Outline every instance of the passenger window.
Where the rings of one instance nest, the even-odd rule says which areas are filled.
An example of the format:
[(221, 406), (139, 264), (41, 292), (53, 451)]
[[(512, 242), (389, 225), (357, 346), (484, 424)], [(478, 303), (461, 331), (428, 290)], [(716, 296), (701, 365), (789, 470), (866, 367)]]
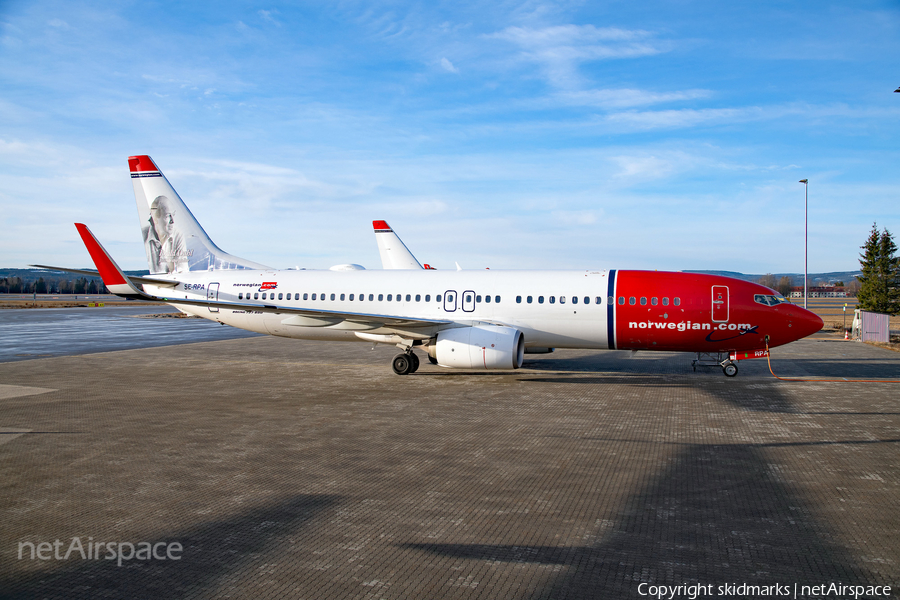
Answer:
[(521, 296), (517, 296), (516, 299), (516, 303), (521, 303), (522, 299), (522, 297)]
[(436, 302), (440, 303), (441, 301), (441, 295), (436, 295)]
[(658, 303), (658, 299), (657, 297), (653, 297), (652, 299), (651, 297), (651, 305), (656, 306)]
[(543, 296), (539, 296), (538, 298), (538, 302), (539, 304), (543, 304), (544, 300), (544, 298)]
[(238, 299), (240, 300), (243, 299), (243, 293), (239, 293), (238, 295)]
[(662, 305), (664, 306), (668, 306), (669, 304), (669, 298), (667, 297), (663, 297), (662, 301)]
[[(343, 301), (345, 300), (345, 294), (340, 294), (340, 300)], [(332, 297), (333, 299), (333, 296)]]
[(323, 301), (326, 299), (326, 295), (323, 293), (321, 293), (320, 296), (320, 300)]
[(386, 299), (388, 302), (392, 301), (393, 296), (392, 294), (388, 294)]
[(495, 303), (500, 303), (501, 299), (501, 298), (498, 294), (494, 299)]
[(624, 305), (625, 303), (625, 298), (623, 297), (619, 297), (618, 300), (618, 304), (620, 305)]
[[(259, 293), (257, 292), (258, 293), (254, 293), (254, 299), (259, 299)], [(249, 293), (248, 295), (248, 300), (249, 298)]]
[(283, 294), (281, 293), (278, 294), (278, 299), (281, 300), (283, 300)]
[(308, 300), (308, 293), (304, 293), (303, 296), (303, 300)]
[(526, 301), (529, 304), (531, 304), (533, 300), (532, 296), (527, 296)]
[(632, 306), (636, 304), (636, 298), (634, 297), (629, 297), (629, 305), (633, 305)]
[(577, 304), (578, 302), (578, 298), (577, 296), (573, 296), (572, 298), (572, 302), (573, 304)]
[(560, 304), (565, 304), (566, 300), (566, 299), (564, 296), (560, 296)]
[(482, 299), (481, 295), (476, 295), (475, 301), (477, 302), (475, 303), (479, 303), (483, 300)]
[(371, 301), (375, 300), (374, 299), (374, 294), (369, 294), (368, 300)]
[(415, 301), (418, 302), (422, 301), (421, 300), (421, 295), (417, 294), (415, 297)]
[(335, 299), (335, 295), (333, 292), (330, 296), (330, 298), (333, 302)]
[[(590, 301), (589, 297), (584, 297), (583, 302), (584, 300), (584, 304), (589, 304), (590, 302)], [(599, 296), (598, 298), (598, 305), (599, 303)]]
[(406, 300), (407, 302), (411, 301), (411, 295), (409, 294), (406, 295)]
[(641, 297), (640, 299), (640, 303), (643, 307), (644, 306), (647, 304), (647, 298), (645, 297)]
[(486, 294), (485, 298), (484, 298), (486, 303), (490, 303), (491, 301), (491, 296), (487, 295)]
[(426, 295), (425, 298), (425, 302), (430, 302), (431, 300), (431, 299), (430, 295)]
[(354, 296), (354, 294), (350, 294), (349, 297), (349, 301), (354, 301), (355, 294)]
[(466, 295), (465, 298), (465, 302), (467, 303), (472, 302), (472, 296), (470, 295)]
[(550, 296), (548, 299), (548, 300), (550, 304), (554, 304), (555, 302), (555, 298), (554, 296)]
[(681, 302), (679, 297), (675, 297), (673, 302), (674, 306), (679, 306)]

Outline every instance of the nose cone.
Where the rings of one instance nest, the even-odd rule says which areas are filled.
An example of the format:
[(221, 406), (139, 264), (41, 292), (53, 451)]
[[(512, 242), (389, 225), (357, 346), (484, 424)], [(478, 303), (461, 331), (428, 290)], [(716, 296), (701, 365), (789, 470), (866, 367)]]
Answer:
[(798, 307), (793, 307), (794, 309), (790, 315), (792, 334), (794, 340), (800, 339), (808, 336), (821, 330), (824, 324), (823, 320), (811, 311)]

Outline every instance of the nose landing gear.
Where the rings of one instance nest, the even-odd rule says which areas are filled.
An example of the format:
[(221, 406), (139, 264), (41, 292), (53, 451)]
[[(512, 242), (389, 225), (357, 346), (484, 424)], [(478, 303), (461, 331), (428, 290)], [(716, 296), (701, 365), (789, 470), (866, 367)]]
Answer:
[(692, 361), (692, 365), (693, 371), (696, 371), (698, 366), (703, 367), (712, 367), (716, 366), (721, 367), (724, 373), (728, 377), (735, 377), (738, 372), (737, 364), (733, 361), (729, 353), (711, 353), (697, 352), (697, 359)]

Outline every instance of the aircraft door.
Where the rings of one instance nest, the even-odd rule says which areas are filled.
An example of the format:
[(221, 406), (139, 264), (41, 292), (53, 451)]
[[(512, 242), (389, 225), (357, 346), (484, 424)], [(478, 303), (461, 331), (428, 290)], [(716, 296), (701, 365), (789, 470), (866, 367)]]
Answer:
[[(210, 283), (207, 288), (207, 300), (213, 302), (218, 300), (219, 283)], [(209, 308), (210, 312), (216, 313), (219, 312), (218, 307), (210, 306)]]
[(468, 290), (463, 292), (462, 297), (462, 310), (466, 312), (473, 312), (475, 308), (475, 295), (474, 291)]
[(729, 315), (729, 291), (727, 286), (712, 286), (712, 322), (727, 322)]
[(444, 310), (448, 312), (453, 312), (456, 310), (457, 302), (456, 296), (457, 296), (456, 292), (452, 290), (447, 290), (444, 295)]

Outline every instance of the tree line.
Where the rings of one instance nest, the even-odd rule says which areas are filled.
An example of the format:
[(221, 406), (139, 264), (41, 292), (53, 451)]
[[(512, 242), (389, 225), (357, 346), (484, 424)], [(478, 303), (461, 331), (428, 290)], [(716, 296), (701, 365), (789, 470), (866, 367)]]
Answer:
[(109, 293), (105, 286), (95, 278), (82, 277), (73, 280), (62, 277), (57, 278), (40, 276), (35, 281), (29, 281), (17, 276), (0, 277), (0, 292), (14, 294), (74, 294), (93, 295)]

